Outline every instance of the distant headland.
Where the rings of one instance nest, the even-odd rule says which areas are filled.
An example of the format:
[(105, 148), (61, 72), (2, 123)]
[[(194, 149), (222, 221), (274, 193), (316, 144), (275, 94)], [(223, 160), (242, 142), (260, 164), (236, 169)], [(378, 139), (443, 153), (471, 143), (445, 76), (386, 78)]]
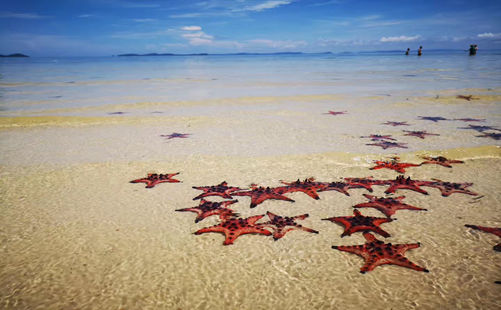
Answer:
[(29, 56), (19, 53), (13, 53), (15, 54), (4, 55), (0, 55), (0, 57), (29, 57)]
[(202, 53), (186, 54), (164, 53), (158, 53), (138, 54), (132, 53), (122, 54), (116, 55), (121, 57), (126, 56), (218, 56), (247, 55), (290, 55), (313, 54), (333, 54), (330, 52), (314, 53), (292, 52), (277, 52), (275, 53), (224, 53), (216, 54)]

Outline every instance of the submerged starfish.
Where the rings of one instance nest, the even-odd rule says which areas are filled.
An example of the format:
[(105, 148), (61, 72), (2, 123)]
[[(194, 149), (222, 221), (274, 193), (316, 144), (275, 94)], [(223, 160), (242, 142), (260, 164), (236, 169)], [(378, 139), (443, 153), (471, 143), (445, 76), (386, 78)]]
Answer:
[(220, 202), (213, 202), (202, 199), (200, 202), (199, 206), (195, 207), (180, 209), (174, 211), (189, 212), (193, 212), (197, 213), (197, 218), (196, 216), (195, 223), (196, 223), (210, 216), (215, 215), (219, 215), (220, 219), (224, 220), (239, 215), (232, 210), (226, 207), (239, 201), (237, 200), (226, 201)]
[(148, 174), (146, 178), (137, 179), (129, 182), (132, 183), (145, 183), (147, 184), (146, 188), (152, 188), (156, 185), (160, 183), (176, 183), (181, 182), (181, 181), (174, 179), (172, 179), (172, 177), (179, 174), (179, 171), (178, 173), (166, 174), (159, 174), (155, 173), (151, 174)]
[(475, 137), (484, 137), (491, 138), (495, 140), (500, 140), (501, 138), (501, 133), (482, 133), (482, 135), (478, 135)]
[[(501, 237), (501, 228), (486, 227), (482, 226), (470, 225), (465, 225), (465, 226), (473, 229), (482, 231), (493, 234), (499, 237)], [(501, 243), (497, 244), (492, 248), (496, 251), (501, 251)]]
[(346, 195), (346, 196), (350, 196), (350, 194), (346, 191), (349, 189), (353, 188), (350, 184), (343, 182), (338, 182), (337, 181), (333, 182), (325, 183), (325, 187), (322, 188), (317, 190), (318, 192), (329, 191), (337, 191)]
[(317, 200), (320, 199), (316, 191), (325, 187), (326, 187), (325, 183), (315, 182), (314, 178), (310, 178), (303, 181), (298, 180), (294, 182), (286, 182), (282, 181), (280, 182), (288, 186), (276, 188), (274, 189), (281, 194), (295, 192), (302, 192), (306, 194), (312, 198)]
[(345, 231), (342, 233), (341, 237), (343, 237), (359, 231), (372, 231), (379, 234), (384, 237), (391, 237), (388, 233), (379, 227), (381, 224), (393, 221), (392, 219), (388, 218), (379, 218), (375, 217), (363, 216), (358, 210), (354, 210), (354, 216), (348, 216), (334, 217), (322, 219), (341, 224), (345, 227)]
[(393, 215), (399, 210), (414, 210), (427, 211), (427, 209), (420, 208), (403, 203), (401, 202), (406, 196), (392, 197), (388, 198), (372, 196), (373, 195), (364, 194), (365, 197), (370, 200), (369, 202), (358, 204), (352, 207), (357, 208), (374, 208), (384, 213), (389, 219)]
[(382, 141), (389, 140), (396, 141), (396, 139), (392, 138), (391, 139), (391, 135), (386, 135), (372, 134), (368, 136), (361, 136), (361, 138), (370, 138), (372, 142), (373, 141)]
[(473, 98), (473, 96), (471, 95), (457, 95), (456, 98), (461, 99), (463, 99), (469, 101), (474, 100), (478, 100), (478, 98)]
[(169, 140), (175, 138), (188, 138), (189, 135), (192, 135), (190, 134), (186, 134), (178, 133), (174, 132), (174, 133), (167, 135), (160, 135), (160, 136), (168, 139)]
[(385, 141), (382, 141), (377, 143), (365, 144), (367, 145), (378, 146), (384, 148), (382, 149), (393, 148), (409, 148), (406, 146), (404, 146), (408, 143), (401, 143)]
[(408, 163), (402, 163), (398, 162), (399, 158), (400, 157), (393, 157), (391, 161), (379, 161), (377, 160), (373, 162), (377, 165), (368, 169), (372, 170), (376, 170), (385, 168), (389, 169), (394, 170), (400, 173), (405, 173), (405, 168), (412, 167), (416, 167), (420, 165)]
[(344, 180), (348, 183), (349, 189), (354, 188), (354, 189), (359, 188), (364, 188), (371, 192), (373, 191), (372, 186), (375, 185), (385, 185), (389, 183), (386, 181), (373, 179), (373, 177), (366, 177), (364, 178), (344, 178)]
[(487, 120), (485, 119), (466, 118), (461, 118), (459, 119), (453, 119), (456, 120), (466, 122), (484, 122)]
[(426, 156), (422, 156), (423, 159), (426, 159), (426, 161), (422, 162), (421, 165), (426, 164), (435, 164), (443, 166), (448, 168), (452, 168), (451, 164), (460, 163), (464, 163), (464, 161), (456, 160), (450, 160), (442, 156), (434, 157)]
[(194, 233), (195, 235), (199, 235), (204, 233), (211, 232), (221, 233), (225, 235), (225, 240), (223, 245), (228, 245), (232, 244), (240, 236), (246, 234), (256, 234), (271, 235), (271, 232), (263, 228), (261, 224), (257, 224), (255, 223), (265, 215), (258, 215), (247, 218), (231, 218), (225, 219), (219, 224), (209, 227), (203, 228), (199, 230)]
[(233, 196), (251, 196), (251, 203), (250, 207), (253, 208), (260, 204), (264, 201), (268, 199), (278, 200), (282, 200), (292, 202), (294, 202), (294, 200), (284, 196), (277, 190), (273, 188), (267, 187), (266, 188), (262, 187), (253, 186), (251, 190), (247, 191), (232, 193)]
[(346, 111), (337, 111), (339, 112), (333, 111), (328, 111), (328, 113), (324, 113), (324, 114), (337, 115), (345, 114), (348, 112)]
[(397, 176), (395, 180), (390, 180), (387, 182), (391, 185), (390, 186), (385, 192), (386, 193), (393, 193), (398, 189), (407, 189), (415, 191), (423, 194), (428, 195), (429, 194), (418, 186), (423, 185), (424, 181), (419, 181), (411, 180), (411, 178), (410, 177), (406, 178), (405, 177), (400, 175), (401, 176)]
[(418, 117), (422, 120), (427, 120), (435, 122), (437, 122), (441, 120), (449, 120), (447, 119), (439, 116), (437, 117), (421, 116)]
[(226, 181), (224, 181), (218, 185), (212, 186), (207, 186), (191, 187), (195, 189), (201, 190), (204, 192), (203, 193), (192, 199), (195, 200), (210, 196), (218, 196), (223, 198), (230, 199), (232, 198), (232, 193), (236, 191), (242, 190), (241, 188), (237, 187), (229, 187)]
[(439, 136), (439, 134), (429, 133), (425, 131), (412, 131), (403, 130), (403, 131), (408, 133), (404, 134), (404, 136), (414, 136), (423, 139), (426, 137), (424, 136)]
[(407, 121), (402, 122), (388, 121), (384, 123), (381, 123), (385, 125), (390, 125), (395, 127), (396, 126), (409, 126), (411, 125), (406, 122)]
[(458, 127), (458, 129), (468, 129), (475, 130), (479, 132), (483, 132), (489, 130), (501, 131), (501, 129), (495, 128), (497, 127), (487, 126), (473, 125), (469, 124), (468, 127)]
[(445, 182), (437, 179), (433, 179), (432, 178), (433, 182), (427, 181), (422, 182), (421, 186), (424, 186), (436, 188), (440, 190), (443, 197), (447, 197), (449, 196), (453, 193), (461, 193), (475, 196), (479, 195), (477, 193), (467, 190), (466, 188), (471, 186), (474, 184), (472, 183), (459, 183)]
[(366, 232), (362, 235), (366, 238), (366, 243), (362, 245), (348, 246), (331, 246), (335, 249), (355, 254), (360, 256), (365, 259), (365, 264), (360, 270), (361, 273), (365, 273), (372, 270), (378, 266), (386, 264), (392, 264), (408, 268), (418, 271), (430, 272), (428, 270), (415, 264), (404, 257), (405, 252), (410, 249), (414, 249), (420, 247), (420, 243), (410, 244), (398, 244), (394, 245), (390, 243), (385, 243), (375, 238), (372, 234)]
[(273, 237), (275, 241), (281, 238), (288, 232), (294, 230), (302, 230), (307, 232), (314, 233), (318, 234), (319, 232), (310, 228), (304, 227), (296, 222), (296, 220), (303, 220), (309, 216), (308, 214), (305, 214), (292, 217), (283, 217), (272, 213), (268, 211), (267, 215), (270, 219), (270, 221), (259, 224), (265, 227), (269, 227), (273, 229)]

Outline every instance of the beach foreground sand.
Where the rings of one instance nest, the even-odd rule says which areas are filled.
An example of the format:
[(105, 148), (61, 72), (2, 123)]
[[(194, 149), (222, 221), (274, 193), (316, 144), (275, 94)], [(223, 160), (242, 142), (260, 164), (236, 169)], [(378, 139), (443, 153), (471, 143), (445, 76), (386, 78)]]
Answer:
[[(472, 132), (442, 130), (443, 142), (404, 140), (416, 143), (399, 155), (403, 161), (420, 163), (422, 154), (465, 160), (451, 168), (429, 165), (408, 169), (405, 176), (426, 180), (433, 178), (454, 182), (473, 182), (471, 189), (480, 196), (457, 194), (443, 198), (437, 189), (427, 187), (428, 195), (400, 189), (396, 195), (406, 195), (406, 203), (423, 208), (429, 211), (400, 211), (394, 216), (397, 220), (382, 226), (392, 237), (378, 239), (393, 243), (421, 243), (420, 247), (407, 252), (406, 257), (431, 271), (426, 273), (396, 266), (383, 266), (365, 274), (358, 272), (364, 261), (358, 256), (332, 249), (332, 245), (355, 245), (365, 243), (360, 232), (341, 239), (343, 228), (322, 218), (353, 215), (353, 205), (364, 202), (365, 189), (352, 189), (349, 197), (337, 192), (322, 192), (318, 201), (300, 193), (287, 194), (295, 203), (268, 200), (251, 210), (249, 197), (239, 197), (234, 209), (244, 217), (272, 212), (284, 216), (310, 214), (301, 224), (319, 231), (315, 234), (294, 230), (278, 241), (268, 236), (246, 235), (237, 239), (233, 245), (223, 246), (224, 235), (212, 233), (194, 235), (195, 230), (216, 224), (219, 219), (211, 217), (195, 224), (195, 214), (174, 210), (198, 205), (192, 198), (199, 194), (192, 186), (216, 185), (226, 180), (232, 186), (247, 187), (252, 183), (268, 186), (280, 186), (280, 180), (291, 181), (313, 177), (320, 181), (337, 181), (344, 177), (373, 177), (377, 179), (393, 179), (399, 174), (391, 170), (370, 170), (372, 160), (387, 158), (395, 151), (356, 147), (366, 143), (359, 135), (386, 132), (396, 135), (401, 131), (390, 127), (380, 131), (354, 123), (357, 117), (313, 120), (299, 113), (310, 108), (299, 104), (296, 110), (273, 108), (246, 116), (246, 123), (238, 123), (245, 117), (208, 116), (209, 120), (191, 116), (161, 117), (155, 119), (107, 116), (110, 122), (90, 123), (80, 120), (75, 125), (70, 118), (37, 124), (37, 118), (3, 120), (4, 128), (0, 131), (3, 154), (0, 173), (1, 208), (0, 217), (0, 306), (11, 309), (363, 309), (498, 309), (501, 305), (497, 281), (501, 280), (501, 256), (491, 248), (500, 241), (496, 236), (469, 229), (464, 224), (501, 227), (500, 196), (501, 151), (497, 145), (480, 144)], [(182, 183), (160, 184), (151, 189), (128, 182), (151, 173), (175, 173)], [(158, 135), (173, 132), (191, 132), (190, 138), (165, 140)], [(315, 115), (326, 112), (329, 102), (320, 102)], [(500, 117), (488, 109), (474, 117)], [(374, 209), (361, 209), (364, 215), (384, 216)], [(386, 187), (376, 186), (373, 195), (383, 196)], [(426, 130), (440, 130), (437, 124), (430, 123)], [(338, 103), (339, 110), (351, 107)], [(446, 125), (452, 129), (465, 124)], [(345, 130), (337, 136), (335, 128)], [(374, 126), (384, 119), (374, 119)], [(493, 102), (485, 104), (495, 110)]]

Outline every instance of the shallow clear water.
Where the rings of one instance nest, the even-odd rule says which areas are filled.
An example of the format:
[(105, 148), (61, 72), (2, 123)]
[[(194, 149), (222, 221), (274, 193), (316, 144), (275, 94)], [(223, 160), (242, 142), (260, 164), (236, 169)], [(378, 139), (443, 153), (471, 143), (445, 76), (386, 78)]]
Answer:
[(464, 52), (427, 52), (421, 58), (414, 55), (406, 56), (399, 53), (372, 53), (348, 55), (323, 54), (313, 55), (289, 55), (205, 56), (54, 58), (0, 58), (0, 106), (2, 110), (33, 110), (89, 106), (150, 101), (162, 101), (201, 100), (250, 96), (330, 94), (344, 94), (368, 96), (398, 91), (408, 91), (412, 96), (426, 90), (476, 88), (492, 88), (501, 86), (501, 53), (482, 52), (471, 58)]

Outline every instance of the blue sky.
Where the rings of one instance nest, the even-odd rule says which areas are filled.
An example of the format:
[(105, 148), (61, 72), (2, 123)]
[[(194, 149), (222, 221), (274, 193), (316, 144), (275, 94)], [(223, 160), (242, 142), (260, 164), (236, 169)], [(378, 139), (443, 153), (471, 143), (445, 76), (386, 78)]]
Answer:
[(138, 53), (161, 52), (183, 53), (268, 52), (294, 51), (315, 52), (330, 51), (334, 52), (374, 50), (415, 49), (422, 44), (425, 49), (448, 48), (466, 49), (472, 43), (478, 44), (480, 49), (501, 48), (501, 1), (423, 0), (359, 0), (146, 0), (3, 0), (0, 9), (0, 50), (2, 54), (20, 52), (35, 56), (102, 56), (129, 52)]

